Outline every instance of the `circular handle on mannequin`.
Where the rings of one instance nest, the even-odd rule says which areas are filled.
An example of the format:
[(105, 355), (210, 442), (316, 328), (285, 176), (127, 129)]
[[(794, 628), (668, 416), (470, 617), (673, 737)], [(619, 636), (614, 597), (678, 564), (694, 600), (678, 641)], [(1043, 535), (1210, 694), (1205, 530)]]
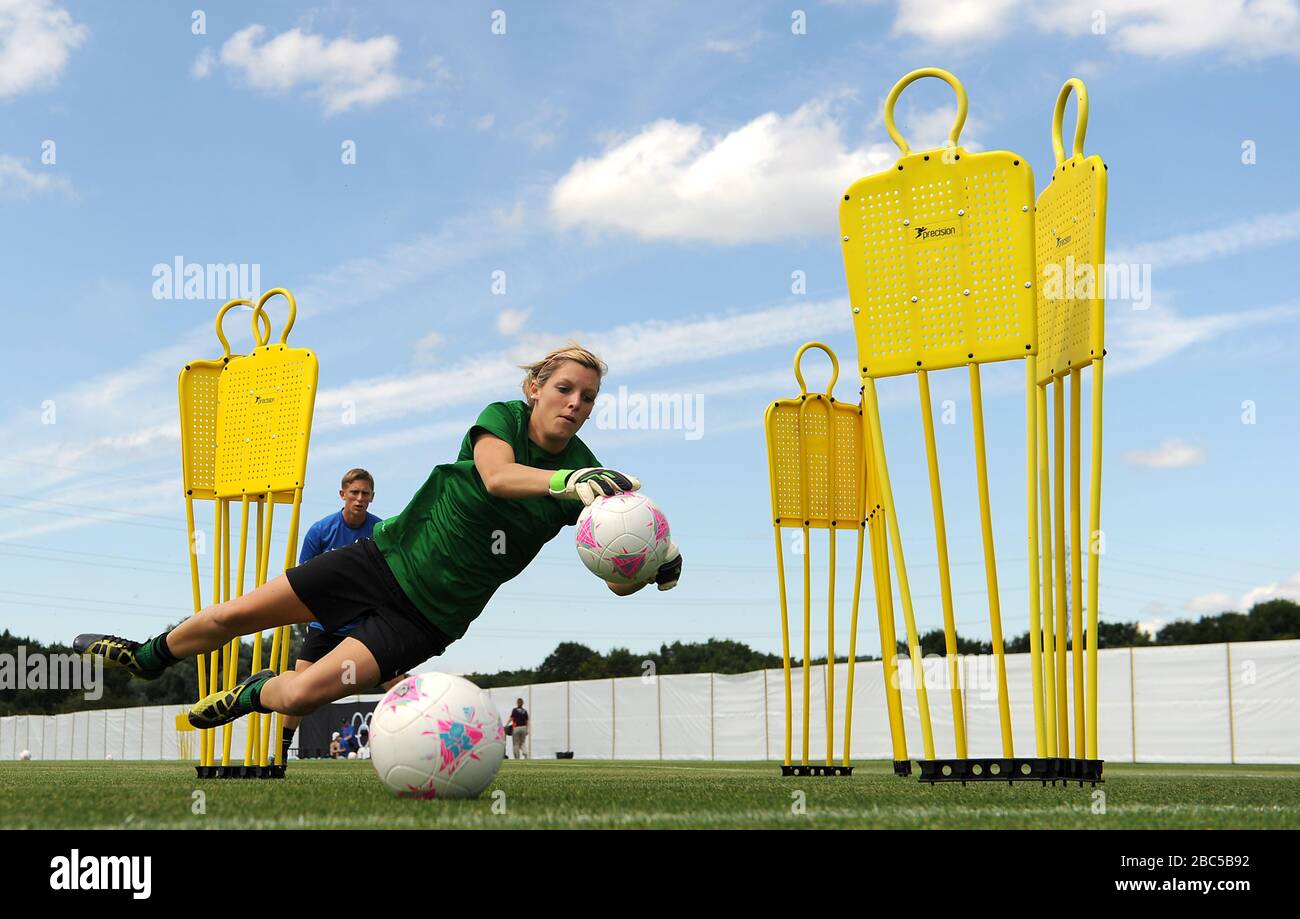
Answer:
[(908, 155), (910, 147), (896, 127), (894, 119), (894, 108), (899, 95), (908, 85), (924, 77), (935, 77), (943, 80), (951, 86), (957, 97), (957, 115), (949, 135), (949, 141), (955, 147), (967, 116), (968, 108), (968, 99), (963, 86), (954, 75), (943, 69), (930, 67), (912, 71), (897, 82), (891, 90), (885, 102), (884, 113), (885, 126), (890, 136), (900, 149), (902, 157)]
[(296, 302), (291, 292), (283, 288), (275, 288), (264, 293), (258, 302), (257, 309), (261, 311), (268, 300), (278, 295), (282, 296), (288, 301), (289, 311), (286, 323), (280, 337), (280, 344), (287, 344), (287, 337), (296, 320)]
[(1052, 142), (1056, 163), (1059, 167), (1066, 159), (1062, 137), (1062, 124), (1066, 103), (1072, 91), (1077, 95), (1077, 115), (1071, 157), (1082, 155), (1088, 120), (1088, 96), (1085, 84), (1079, 78), (1070, 78), (1063, 86), (1058, 95), (1054, 111), (1052, 130)]
[(800, 386), (801, 395), (807, 395), (807, 387), (800, 366), (801, 360), (806, 351), (812, 348), (820, 349), (826, 353), (832, 364), (832, 374), (825, 393), (829, 398), (832, 394), (839, 372), (839, 366), (837, 358), (833, 351), (823, 343), (814, 341), (805, 344), (797, 350), (794, 360), (794, 369), (796, 378)]
[[(270, 333), (270, 323), (269, 318), (259, 306), (255, 307), (251, 301), (243, 299), (234, 299), (223, 305), (217, 315), (215, 324), (217, 336), (223, 347), (223, 357), (227, 358), (231, 356), (230, 345), (223, 331), (223, 320), (226, 313), (235, 306), (245, 306), (253, 311), (253, 327), (254, 339), (257, 345), (265, 345)], [(258, 326), (259, 318), (265, 327), (265, 332), (260, 332)]]

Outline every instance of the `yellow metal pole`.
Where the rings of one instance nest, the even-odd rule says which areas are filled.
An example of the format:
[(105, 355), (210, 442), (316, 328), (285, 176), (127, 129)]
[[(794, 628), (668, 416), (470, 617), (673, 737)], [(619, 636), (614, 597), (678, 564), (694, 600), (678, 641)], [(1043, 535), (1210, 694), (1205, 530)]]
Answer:
[(1030, 659), (1035, 731), (1036, 757), (1046, 756), (1042, 647), (1042, 633), (1040, 604), (1037, 489), (1037, 379), (1036, 356), (1031, 354), (1026, 357), (1026, 382), (1025, 401), (1026, 423), (1026, 472), (1025, 476), (1029, 590), (1029, 619)]
[(804, 449), (804, 415), (808, 404), (806, 396), (799, 408), (798, 417), (799, 435), (800, 507), (803, 541), (803, 662), (802, 666), (803, 680), (801, 765), (809, 765), (811, 673), (810, 667), (811, 593), (810, 557), (811, 553), (809, 523), (810, 504), (809, 497), (807, 458)]
[(241, 512), (240, 543), (236, 584), (236, 596), (243, 596), (245, 589), (245, 580), (247, 557), (247, 541), (249, 517), (250, 497), (247, 493), (241, 497)]
[(1001, 618), (988, 482), (979, 365), (973, 362), (969, 367), (979, 500), (992, 639), (999, 693), (999, 710), (1003, 755), (1010, 758), (1014, 755)]
[(834, 619), (836, 552), (836, 492), (835, 488), (837, 455), (835, 434), (836, 422), (833, 402), (827, 402), (827, 485), (829, 553), (828, 562), (828, 620), (826, 685), (825, 699), (826, 713), (826, 766), (832, 765), (834, 732), (833, 718), (835, 658), (834, 649)]
[(879, 492), (879, 476), (875, 466), (871, 429), (864, 410), (863, 421), (864, 449), (868, 474), (868, 500), (871, 508), (867, 516), (868, 535), (870, 540), (873, 577), (882, 653), (882, 666), (893, 753), (896, 761), (908, 760), (905, 728), (902, 711), (901, 690), (897, 675), (897, 645), (894, 622), (892, 591), (888, 560), (888, 542), (883, 504)]
[[(261, 735), (260, 739), (258, 765), (262, 767), (268, 766), (268, 760), (272, 738), (270, 734), (271, 728), (279, 713), (259, 718), (258, 729)], [(283, 627), (274, 627), (272, 635), (272, 643), (268, 663), (271, 669), (276, 669), (282, 653)]]
[[(202, 608), (200, 578), (199, 574), (196, 541), (196, 531), (193, 496), (187, 492), (185, 499), (187, 531), (188, 535), (188, 559), (190, 570), (194, 614), (198, 614)], [(199, 699), (207, 696), (207, 654), (199, 654), (196, 663)], [(199, 754), (200, 764), (206, 765), (204, 735), (200, 733)]]
[(774, 526), (776, 553), (779, 584), (779, 597), (782, 631), (783, 664), (785, 687), (785, 747), (783, 765), (791, 766), (792, 731), (791, 670), (789, 644), (789, 632), (784, 568), (780, 526), (778, 521)]
[[(223, 547), (222, 558), (222, 602), (229, 602), (231, 586), (230, 505), (228, 498), (217, 498), (222, 518)], [(230, 690), (238, 681), (238, 665), (239, 637), (235, 636), (228, 644), (223, 689)], [(223, 749), (222, 766), (229, 766), (233, 731), (233, 723), (227, 723), (223, 728)]]
[(1055, 484), (1054, 498), (1055, 574), (1056, 653), (1058, 749), (1060, 757), (1069, 757), (1069, 707), (1067, 649), (1068, 631), (1067, 616), (1068, 612), (1067, 595), (1065, 520), (1065, 477), (1064, 396), (1065, 382), (1063, 377), (1057, 377), (1053, 382), (1053, 464)]
[(1042, 596), (1045, 737), (1048, 757), (1058, 756), (1056, 657), (1055, 630), (1054, 626), (1052, 532), (1048, 434), (1047, 389), (1045, 384), (1037, 387), (1037, 419), (1039, 452), (1038, 471), (1040, 496)]
[[(829, 548), (828, 621), (826, 693), (826, 765), (833, 764), (833, 748), (834, 728), (833, 721), (835, 656), (834, 651), (834, 607), (836, 551), (836, 533), (835, 522), (832, 518), (829, 530)], [(835, 511), (832, 498), (831, 511), (833, 517)], [(833, 479), (833, 469), (830, 474)]]
[[(298, 535), (302, 487), (298, 486), (294, 491), (284, 564), (284, 571), (294, 566)], [(283, 726), (283, 714), (275, 711), (267, 720), (270, 733), (270, 741), (263, 744), (262, 765), (266, 765), (269, 753), (272, 760), (278, 762), (281, 755), (280, 739)], [(273, 641), (273, 646), (270, 664), (277, 674), (286, 672), (289, 647), (290, 632), (288, 626), (280, 626)]]
[(1082, 618), (1083, 592), (1080, 483), (1081, 473), (1081, 382), (1079, 369), (1072, 369), (1070, 373), (1071, 419), (1071, 492), (1070, 496), (1071, 534), (1071, 628), (1075, 732), (1075, 757), (1085, 756), (1085, 722)]
[[(219, 500), (214, 500), (213, 581), (213, 596), (214, 604), (219, 604), (221, 600), (220, 568), (223, 536), (221, 524), (220, 504)], [(221, 660), (225, 648), (212, 651), (210, 655), (210, 676), (209, 681), (210, 691), (216, 691), (221, 685)], [(215, 765), (216, 749), (216, 729), (208, 729), (204, 732), (210, 760), (207, 765)]]
[[(246, 572), (249, 525), (250, 494), (244, 493), (241, 499), (241, 519), (237, 584), (238, 596), (242, 596), (245, 588), (245, 576)], [(253, 765), (253, 753), (255, 741), (252, 731), (246, 731), (246, 737), (244, 757), (244, 766)], [(260, 522), (261, 516), (259, 503), (258, 508), (258, 529), (260, 534)], [(256, 559), (254, 577), (256, 581)], [(256, 672), (255, 666), (252, 672)]]
[(806, 525), (803, 529), (804, 542), (803, 551), (804, 630), (803, 635), (803, 690), (801, 764), (808, 765), (809, 759), (810, 729), (810, 701), (811, 691), (810, 646), (811, 613), (810, 600), (810, 558), (809, 531)]
[(774, 518), (774, 532), (777, 568), (783, 656), (783, 670), (785, 694), (785, 741), (783, 765), (788, 766), (792, 765), (792, 703), (791, 670), (789, 639), (788, 608), (780, 521), (776, 486), (777, 466), (774, 439), (769, 430), (768, 435), (768, 456), (770, 476), (770, 485)]
[[(856, 643), (860, 598), (861, 580), (865, 538), (865, 520), (859, 524), (857, 545), (855, 575), (851, 615), (850, 640), (846, 694), (846, 715), (844, 727), (843, 766), (849, 766), (851, 762), (851, 737), (856, 660)], [(860, 515), (863, 510), (861, 498), (858, 503)]]
[(962, 694), (958, 673), (958, 653), (944, 512), (932, 410), (932, 403), (927, 371), (921, 370), (917, 374), (929, 475), (944, 620), (945, 649), (953, 717), (956, 757), (962, 759), (967, 757), (966, 732)]
[(894, 622), (892, 591), (888, 566), (888, 541), (883, 506), (877, 506), (869, 520), (872, 543), (873, 571), (877, 601), (877, 611), (880, 628), (884, 682), (895, 761), (908, 760), (897, 659), (897, 641)]
[[(273, 503), (267, 500), (269, 493), (258, 496), (255, 542), (255, 572), (254, 587), (260, 587), (265, 581), (273, 514)], [(249, 715), (248, 733), (253, 740), (251, 752), (251, 760), (254, 765), (261, 761), (260, 738), (260, 713), (254, 712)], [(253, 637), (251, 672), (256, 672), (262, 669), (263, 648), (263, 634), (260, 629)]]
[(809, 647), (813, 641), (813, 608), (811, 604), (811, 573), (809, 567), (809, 529), (806, 525), (803, 529), (803, 721), (803, 743), (801, 747), (800, 763), (806, 766), (809, 762), (809, 719), (813, 694), (813, 673), (809, 662), (810, 654)]
[(872, 447), (887, 524), (895, 561), (907, 635), (911, 667), (916, 688), (925, 759), (935, 759), (930, 713), (912, 601), (901, 539), (883, 445), (883, 434), (874, 379), (867, 378), (864, 387), (871, 434)]
[(1088, 759), (1096, 759), (1098, 743), (1098, 647), (1100, 528), (1099, 520), (1101, 491), (1102, 447), (1103, 358), (1099, 356), (1093, 359), (1090, 483), (1088, 600), (1088, 631), (1087, 635), (1088, 673), (1086, 715), (1086, 755)]

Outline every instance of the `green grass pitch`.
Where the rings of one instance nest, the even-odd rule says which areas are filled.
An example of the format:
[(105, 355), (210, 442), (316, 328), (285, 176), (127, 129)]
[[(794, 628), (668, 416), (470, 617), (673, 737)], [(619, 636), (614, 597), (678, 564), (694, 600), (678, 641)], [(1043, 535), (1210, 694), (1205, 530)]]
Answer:
[[(848, 778), (784, 778), (777, 763), (540, 761), (507, 761), (491, 787), (475, 801), (398, 800), (381, 787), (369, 762), (291, 762), (286, 780), (197, 780), (191, 765), (173, 762), (0, 762), (0, 828), (839, 828), (1300, 828), (1300, 766), (1106, 765), (1106, 784), (1097, 787), (989, 784), (922, 786), (914, 778), (896, 778), (886, 762), (862, 762)], [(194, 813), (200, 789), (204, 813)], [(1104, 789), (1104, 802), (1093, 794)]]

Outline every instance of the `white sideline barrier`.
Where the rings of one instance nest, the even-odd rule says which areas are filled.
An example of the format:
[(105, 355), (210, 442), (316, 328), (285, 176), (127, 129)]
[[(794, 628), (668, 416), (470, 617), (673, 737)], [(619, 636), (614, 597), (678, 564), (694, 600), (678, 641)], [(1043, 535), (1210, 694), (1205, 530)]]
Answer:
[[(1102, 650), (1100, 654), (1099, 755), (1111, 762), (1300, 763), (1300, 640)], [(490, 696), (505, 718), (521, 696), (530, 712), (530, 755), (550, 759), (559, 751), (573, 751), (575, 759), (678, 760), (781, 760), (784, 750), (784, 671), (777, 669), (736, 675), (692, 674), (579, 681), (491, 689)], [(21, 715), (0, 717), (0, 760), (15, 760), (24, 749), (36, 760), (180, 760), (189, 735), (175, 731), (175, 718), (187, 706), (169, 705), (51, 715)], [(970, 756), (1001, 755), (997, 695), (991, 656), (965, 656), (961, 662)], [(852, 753), (855, 759), (890, 759), (892, 752), (884, 700), (882, 667), (879, 661), (858, 663), (853, 696)], [(1016, 755), (1035, 755), (1028, 654), (1006, 656)], [(950, 695), (942, 657), (924, 661), (936, 756), (954, 756)], [(810, 668), (810, 760), (824, 760), (826, 666)], [(923, 757), (915, 694), (906, 657), (899, 660), (906, 677), (902, 693), (909, 757)], [(834, 749), (837, 760), (842, 754), (849, 665), (841, 662), (834, 672)], [(803, 673), (798, 667), (791, 672), (794, 759), (801, 755)], [(242, 719), (233, 726), (231, 762), (242, 762), (246, 732)]]

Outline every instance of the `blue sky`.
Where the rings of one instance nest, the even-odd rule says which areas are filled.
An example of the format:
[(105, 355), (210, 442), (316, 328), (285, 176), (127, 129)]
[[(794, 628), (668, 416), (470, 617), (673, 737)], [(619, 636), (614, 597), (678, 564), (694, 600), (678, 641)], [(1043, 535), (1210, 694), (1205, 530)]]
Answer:
[[(796, 392), (789, 359), (805, 339), (828, 341), (851, 369), (854, 349), (836, 227), (837, 197), (848, 184), (897, 158), (879, 117), (884, 96), (899, 76), (921, 65), (953, 69), (971, 96), (964, 146), (1020, 152), (1043, 183), (1051, 168), (1050, 116), (1058, 88), (1071, 75), (1087, 81), (1092, 107), (1086, 146), (1110, 164), (1109, 261), (1151, 265), (1150, 304), (1108, 303), (1102, 618), (1155, 623), (1300, 593), (1295, 452), (1300, 421), (1300, 300), (1292, 272), (1300, 253), (1299, 128), (1290, 113), (1300, 51), (1298, 4), (1123, 2), (807, 2), (799, 35), (788, 4), (360, 4), (225, 3), (209, 8), (197, 35), (191, 5), (0, 2), (0, 303), (9, 342), (0, 408), (0, 621), (19, 634), (63, 642), (88, 629), (146, 636), (191, 610), (177, 437), (176, 374), (185, 360), (217, 356), (211, 320), (220, 301), (155, 298), (156, 264), (256, 264), (262, 287), (288, 286), (300, 311), (290, 342), (317, 350), (322, 368), (304, 510), (307, 523), (337, 509), (338, 476), (358, 464), (377, 476), (376, 515), (396, 515), (435, 465), (449, 460), (482, 404), (518, 395), (516, 364), (574, 337), (608, 360), (607, 392), (678, 394), (704, 404), (698, 432), (585, 428), (581, 435), (605, 463), (636, 473), (668, 516), (687, 562), (679, 589), (616, 599), (582, 569), (566, 531), (498, 597), (438, 665), (457, 672), (535, 665), (561, 639), (643, 650), (677, 639), (735, 638), (770, 652), (780, 648), (762, 416), (767, 401)], [(986, 402), (1006, 630), (1025, 631), (1022, 378), (1019, 365), (986, 368)], [(987, 637), (964, 371), (934, 376), (935, 400), (953, 399), (956, 423), (938, 428), (961, 631)], [(941, 623), (914, 386), (906, 377), (880, 383), (892, 467), (922, 629)], [(953, 114), (949, 89), (924, 80), (899, 101), (900, 124), (916, 149), (941, 142)], [(842, 538), (838, 649), (847, 648), (850, 541)], [(873, 614), (866, 613), (859, 647), (879, 653)], [(247, 348), (246, 312), (228, 324), (237, 349)], [(854, 399), (857, 381), (845, 376), (837, 395)], [(810, 384), (826, 371), (810, 359)]]

